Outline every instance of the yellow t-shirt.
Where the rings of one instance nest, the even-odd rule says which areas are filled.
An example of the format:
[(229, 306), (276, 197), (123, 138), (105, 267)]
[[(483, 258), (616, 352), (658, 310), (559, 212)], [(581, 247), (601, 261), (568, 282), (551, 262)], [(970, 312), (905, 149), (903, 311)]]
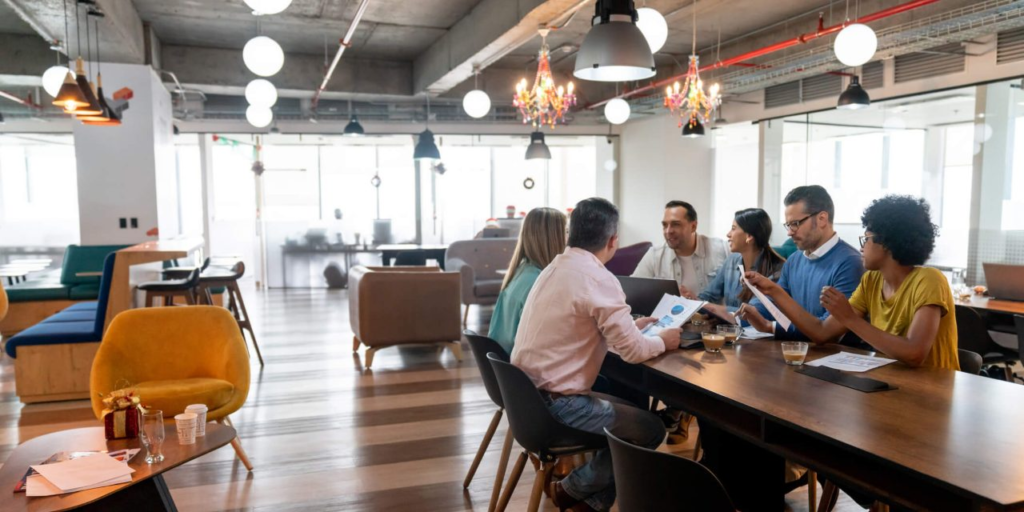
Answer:
[(863, 275), (860, 283), (849, 301), (855, 309), (867, 315), (872, 326), (897, 336), (906, 337), (916, 311), (924, 306), (933, 305), (941, 309), (941, 318), (935, 341), (921, 366), (959, 370), (955, 305), (948, 282), (938, 269), (917, 266), (907, 277), (895, 294), (887, 300), (883, 299), (884, 279), (879, 271), (868, 271)]

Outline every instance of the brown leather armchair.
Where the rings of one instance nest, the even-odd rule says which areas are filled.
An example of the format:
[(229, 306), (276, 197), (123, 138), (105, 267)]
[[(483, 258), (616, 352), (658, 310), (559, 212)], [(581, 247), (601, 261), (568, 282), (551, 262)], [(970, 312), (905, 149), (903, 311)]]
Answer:
[(370, 369), (376, 351), (386, 347), (408, 344), (440, 344), (449, 348), (457, 360), (462, 361), (460, 319), (460, 274), (454, 272), (446, 273), (435, 267), (371, 267), (357, 266), (351, 270), (349, 281), (349, 317), (354, 336), (354, 353), (364, 343), (367, 347), (364, 366)]

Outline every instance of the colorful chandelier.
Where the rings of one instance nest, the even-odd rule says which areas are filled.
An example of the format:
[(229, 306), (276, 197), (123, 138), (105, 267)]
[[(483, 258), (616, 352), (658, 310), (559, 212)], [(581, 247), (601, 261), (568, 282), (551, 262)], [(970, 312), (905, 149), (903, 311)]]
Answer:
[(714, 111), (721, 104), (720, 89), (718, 83), (710, 85), (709, 92), (705, 94), (702, 81), (699, 74), (699, 56), (691, 55), (689, 59), (689, 69), (684, 84), (677, 82), (672, 86), (666, 87), (666, 95), (663, 105), (680, 118), (677, 126), (682, 127), (684, 122), (693, 128), (697, 123), (706, 124), (712, 120)]
[(535, 129), (545, 124), (553, 128), (558, 121), (564, 121), (564, 114), (568, 109), (576, 104), (576, 97), (574, 93), (574, 85), (571, 81), (566, 87), (556, 85), (550, 69), (549, 56), (549, 49), (546, 42), (547, 29), (541, 29), (542, 44), (539, 54), (538, 70), (532, 88), (528, 88), (527, 79), (523, 78), (517, 85), (513, 103), (520, 111), (523, 117), (523, 124), (531, 123)]

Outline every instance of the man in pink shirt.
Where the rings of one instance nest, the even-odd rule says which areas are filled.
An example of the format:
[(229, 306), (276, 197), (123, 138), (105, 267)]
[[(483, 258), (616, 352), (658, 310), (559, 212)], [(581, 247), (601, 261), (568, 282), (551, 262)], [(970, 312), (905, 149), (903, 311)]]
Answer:
[[(650, 317), (634, 321), (619, 282), (603, 265), (613, 257), (618, 245), (618, 210), (605, 199), (591, 198), (579, 202), (571, 215), (568, 248), (541, 273), (527, 299), (512, 353), (512, 363), (529, 375), (557, 420), (574, 428), (600, 434), (606, 428), (620, 438), (651, 449), (660, 445), (665, 436), (665, 428), (658, 417), (621, 399), (591, 391), (609, 346), (627, 362), (640, 363), (679, 346), (680, 329), (662, 330), (658, 336), (646, 336), (640, 331), (656, 320)], [(609, 510), (616, 499), (610, 453), (603, 449), (587, 464), (577, 469), (560, 482), (554, 482), (550, 493), (557, 506), (577, 510)]]

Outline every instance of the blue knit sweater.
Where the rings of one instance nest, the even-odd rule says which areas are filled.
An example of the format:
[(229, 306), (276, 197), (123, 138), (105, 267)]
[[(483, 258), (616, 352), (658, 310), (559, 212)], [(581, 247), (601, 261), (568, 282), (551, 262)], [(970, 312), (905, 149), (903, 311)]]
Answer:
[[(859, 250), (841, 240), (830, 251), (820, 258), (811, 261), (802, 250), (792, 254), (784, 265), (778, 283), (799, 305), (813, 315), (823, 320), (829, 315), (819, 301), (823, 286), (831, 286), (842, 292), (849, 298), (859, 284), (864, 270)], [(806, 336), (798, 330), (795, 325), (791, 325), (788, 331), (783, 331), (780, 325), (776, 327), (776, 338), (790, 340), (809, 340)], [(755, 300), (751, 302), (766, 319), (774, 320), (763, 305)]]

